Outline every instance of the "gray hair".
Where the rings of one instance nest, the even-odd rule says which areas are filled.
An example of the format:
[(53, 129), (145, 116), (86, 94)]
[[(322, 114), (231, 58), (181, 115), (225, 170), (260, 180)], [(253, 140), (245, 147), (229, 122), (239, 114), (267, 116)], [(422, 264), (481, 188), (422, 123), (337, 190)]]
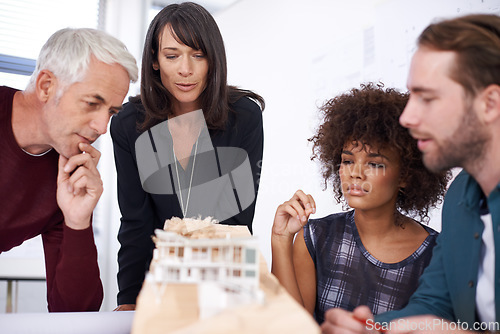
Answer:
[(124, 67), (128, 74), (131, 81), (134, 82), (138, 79), (138, 69), (135, 58), (130, 53), (122, 42), (108, 34), (99, 30), (87, 28), (71, 29), (73, 28), (65, 28), (54, 33), (47, 41), (42, 48), (38, 57), (34, 71), (27, 86), (27, 90), (34, 89), (37, 77), (41, 70), (49, 70), (62, 82), (63, 88), (80, 81), (85, 77), (92, 54), (98, 60), (105, 63), (110, 64), (116, 63)]

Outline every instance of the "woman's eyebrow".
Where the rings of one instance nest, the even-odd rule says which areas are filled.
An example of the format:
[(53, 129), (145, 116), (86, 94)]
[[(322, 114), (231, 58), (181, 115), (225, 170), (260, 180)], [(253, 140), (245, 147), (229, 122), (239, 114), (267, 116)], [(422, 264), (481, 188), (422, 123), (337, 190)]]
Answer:
[(368, 157), (380, 157), (389, 161), (391, 160), (386, 156), (382, 154), (378, 153), (368, 153)]

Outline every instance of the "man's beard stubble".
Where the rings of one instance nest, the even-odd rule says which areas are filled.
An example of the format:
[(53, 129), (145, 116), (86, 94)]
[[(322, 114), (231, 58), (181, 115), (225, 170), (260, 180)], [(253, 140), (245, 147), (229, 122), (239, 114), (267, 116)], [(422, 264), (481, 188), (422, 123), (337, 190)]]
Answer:
[(434, 158), (425, 153), (423, 156), (423, 160), (426, 167), (433, 172), (438, 172), (447, 170), (454, 167), (464, 167), (481, 163), (481, 159), (486, 150), (486, 146), (490, 136), (482, 130), (483, 128), (472, 107), (469, 105), (463, 116), (460, 124), (451, 137), (446, 139), (440, 144), (438, 144), (438, 149)]

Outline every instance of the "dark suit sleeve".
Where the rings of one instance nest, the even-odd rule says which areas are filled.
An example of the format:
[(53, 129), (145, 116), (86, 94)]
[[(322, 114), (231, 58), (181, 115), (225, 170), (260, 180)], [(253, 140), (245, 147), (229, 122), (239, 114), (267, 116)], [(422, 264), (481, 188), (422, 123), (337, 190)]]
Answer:
[(256, 103), (243, 96), (233, 107), (235, 113), (230, 115), (231, 120), (225, 131), (232, 132), (231, 136), (233, 139), (225, 146), (232, 146), (244, 149), (248, 155), (251, 167), (254, 184), (255, 194), (255, 198), (252, 204), (247, 208), (237, 215), (221, 222), (222, 224), (235, 225), (246, 225), (252, 233), (252, 225), (259, 186), (262, 165), (264, 137), (263, 130), (263, 123), (262, 112)]
[(110, 131), (113, 142), (115, 160), (117, 175), (118, 199), (120, 210), (122, 215), (118, 238), (121, 246), (118, 255), (118, 282), (119, 290), (117, 304), (135, 304), (137, 296), (141, 288), (150, 262), (153, 245), (151, 237), (154, 232), (154, 225), (155, 217), (153, 204), (149, 195), (142, 188), (138, 171), (135, 153), (136, 125), (136, 116), (125, 108), (118, 116), (113, 117), (111, 122)]

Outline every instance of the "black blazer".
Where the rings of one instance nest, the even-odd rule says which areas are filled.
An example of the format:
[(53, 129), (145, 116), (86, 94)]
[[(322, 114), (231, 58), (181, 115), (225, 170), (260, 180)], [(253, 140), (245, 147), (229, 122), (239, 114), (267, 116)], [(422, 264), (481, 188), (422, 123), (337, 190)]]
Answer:
[[(122, 215), (118, 238), (121, 245), (118, 255), (119, 270), (118, 275), (118, 305), (125, 304), (135, 304), (137, 296), (140, 290), (151, 260), (154, 244), (151, 237), (157, 228), (163, 229), (164, 221), (175, 216), (182, 217), (182, 212), (176, 195), (160, 195), (147, 193), (143, 190), (139, 175), (135, 149), (135, 141), (141, 134), (136, 125), (143, 120), (142, 106), (130, 102), (125, 104), (123, 110), (111, 119), (110, 131), (113, 142), (115, 161), (117, 173), (118, 198), (120, 210)], [(213, 147), (236, 147), (244, 149), (248, 155), (252, 171), (255, 188), (255, 199), (249, 207), (235, 216), (221, 222), (230, 225), (246, 225), (251, 232), (262, 162), (263, 148), (263, 134), (262, 113), (258, 105), (250, 99), (244, 97), (230, 105), (231, 110), (224, 130), (209, 131)]]

